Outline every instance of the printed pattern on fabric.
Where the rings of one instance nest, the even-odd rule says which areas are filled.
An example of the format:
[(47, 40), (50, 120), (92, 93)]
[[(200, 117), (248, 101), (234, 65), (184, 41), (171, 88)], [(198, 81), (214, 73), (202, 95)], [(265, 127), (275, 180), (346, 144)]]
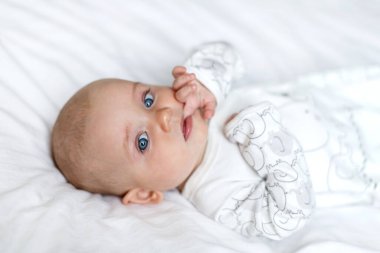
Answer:
[(189, 73), (196, 73), (197, 78), (206, 86), (209, 88), (219, 102), (227, 95), (230, 89), (232, 81), (238, 79), (243, 74), (244, 70), (241, 58), (230, 44), (226, 42), (212, 42), (203, 44), (196, 49), (186, 62), (185, 65)]
[[(315, 153), (325, 153), (328, 158), (327, 168), (319, 168), (320, 174), (324, 176), (318, 181), (323, 180), (324, 190), (324, 195), (331, 195), (337, 193), (360, 197), (360, 195), (373, 194), (380, 194), (379, 184), (378, 167), (370, 164), (371, 154), (368, 154), (368, 142), (378, 142), (378, 136), (373, 134), (374, 130), (379, 124), (380, 115), (378, 110), (373, 110), (363, 102), (349, 103), (342, 95), (327, 88), (311, 88), (305, 87), (298, 92), (292, 92), (293, 96), (288, 96), (291, 101), (286, 107), (299, 107), (301, 103), (310, 105), (310, 109), (309, 113), (323, 126), (325, 138), (321, 138), (319, 145), (311, 150), (305, 150), (306, 156)], [(364, 128), (363, 121), (369, 120), (373, 125), (369, 128)], [(337, 203), (326, 203), (322, 205), (331, 205)]]
[(246, 236), (262, 236), (272, 239), (280, 239), (290, 235), (302, 227), (310, 216), (315, 205), (314, 195), (307, 167), (302, 149), (295, 137), (290, 134), (281, 124), (279, 114), (272, 104), (266, 102), (244, 109), (229, 122), (225, 126), (225, 134), (229, 140), (237, 144), (242, 155), (248, 164), (263, 179), (258, 183), (247, 184), (229, 198), (219, 210), (215, 217), (217, 221), (237, 231)]

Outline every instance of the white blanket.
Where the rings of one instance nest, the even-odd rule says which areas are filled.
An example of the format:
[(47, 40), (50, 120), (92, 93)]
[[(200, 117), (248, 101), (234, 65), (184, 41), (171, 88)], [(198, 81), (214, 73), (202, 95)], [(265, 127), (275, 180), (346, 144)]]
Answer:
[[(362, 204), (318, 209), (309, 225), (299, 233), (283, 241), (277, 242), (245, 239), (201, 215), (177, 191), (167, 192), (165, 201), (157, 206), (123, 206), (117, 198), (100, 196), (77, 190), (67, 183), (55, 167), (50, 155), (50, 131), (59, 110), (68, 98), (83, 85), (98, 78), (115, 77), (151, 83), (171, 84), (170, 70), (173, 66), (181, 63), (191, 49), (204, 41), (227, 40), (240, 51), (246, 64), (246, 76), (237, 86), (248, 92), (252, 86), (264, 85), (275, 90), (302, 92), (306, 86), (321, 89), (321, 84), (351, 105), (361, 103), (366, 118), (362, 127), (370, 129), (366, 134), (378, 136), (377, 129), (371, 129), (373, 118), (367, 115), (379, 113), (378, 91), (380, 72), (377, 67), (368, 67), (380, 63), (380, 3), (374, 0), (359, 2), (354, 0), (286, 1), (232, 1), (226, 0), (194, 1), (122, 0), (102, 1), (98, 0), (40, 1), (2, 0), (0, 4), (0, 252), (303, 252), (371, 252), (380, 251), (377, 234), (380, 228), (380, 209), (374, 205)], [(365, 144), (369, 155), (368, 162), (374, 169), (379, 168), (380, 146), (370, 140)], [(327, 70), (356, 67), (360, 69), (322, 73), (309, 77), (300, 78), (300, 74), (317, 73)]]

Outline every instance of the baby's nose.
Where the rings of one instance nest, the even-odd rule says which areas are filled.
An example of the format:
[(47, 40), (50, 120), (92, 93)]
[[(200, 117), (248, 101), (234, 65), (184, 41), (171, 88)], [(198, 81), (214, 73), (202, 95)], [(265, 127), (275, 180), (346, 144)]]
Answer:
[(160, 126), (163, 131), (168, 132), (172, 129), (170, 127), (172, 115), (172, 110), (169, 108), (162, 108), (157, 111), (157, 120)]

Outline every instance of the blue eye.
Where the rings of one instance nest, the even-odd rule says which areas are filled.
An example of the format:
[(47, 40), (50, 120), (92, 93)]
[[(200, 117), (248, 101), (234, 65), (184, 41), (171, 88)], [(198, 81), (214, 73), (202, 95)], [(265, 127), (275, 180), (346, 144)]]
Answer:
[(146, 132), (144, 132), (138, 136), (137, 139), (137, 146), (139, 150), (139, 151), (143, 153), (147, 148), (149, 144), (149, 138)]
[(149, 89), (144, 95), (143, 100), (144, 104), (146, 108), (150, 108), (152, 105), (154, 101), (154, 97), (151, 93)]

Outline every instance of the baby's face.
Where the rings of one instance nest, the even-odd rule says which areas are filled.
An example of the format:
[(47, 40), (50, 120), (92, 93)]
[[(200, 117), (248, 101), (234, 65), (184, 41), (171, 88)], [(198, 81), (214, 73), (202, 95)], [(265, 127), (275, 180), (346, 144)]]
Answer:
[(207, 141), (207, 122), (203, 120), (199, 110), (187, 119), (183, 119), (183, 104), (175, 99), (173, 90), (168, 87), (150, 86), (139, 83), (134, 83), (123, 80), (112, 80), (111, 82), (98, 88), (90, 97), (91, 109), (86, 128), (86, 137), (93, 153), (102, 164), (111, 165), (108, 173), (119, 173), (120, 182), (129, 182), (122, 191), (127, 191), (133, 188), (140, 187), (145, 189), (163, 191), (177, 187), (184, 183), (195, 168), (201, 162)]

